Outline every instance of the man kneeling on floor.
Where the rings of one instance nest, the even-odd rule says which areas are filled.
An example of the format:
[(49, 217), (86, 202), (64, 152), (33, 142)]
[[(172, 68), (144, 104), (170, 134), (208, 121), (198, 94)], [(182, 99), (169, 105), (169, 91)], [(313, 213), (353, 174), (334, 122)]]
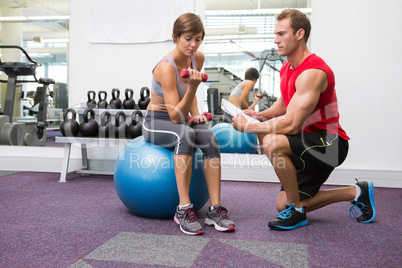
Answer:
[(240, 114), (233, 118), (233, 126), (240, 131), (262, 135), (264, 152), (271, 162), (282, 185), (276, 204), (279, 214), (276, 219), (269, 221), (268, 225), (271, 229), (280, 230), (289, 230), (307, 225), (306, 212), (311, 211), (336, 202), (347, 201), (352, 202), (351, 212), (355, 218), (357, 207), (363, 214), (356, 218), (358, 222), (367, 223), (375, 219), (374, 190), (372, 182), (358, 182), (352, 186), (328, 190), (319, 190), (333, 170), (345, 160), (348, 152), (348, 142), (349, 138), (339, 123), (339, 116), (335, 86), (334, 74), (327, 64), (319, 57), (307, 49), (307, 42), (311, 28), (310, 22), (307, 16), (298, 10), (287, 9), (278, 14), (275, 32), (276, 37), (274, 42), (277, 46), (279, 55), (288, 57), (280, 72), (280, 81), (281, 97), (270, 108), (258, 113), (252, 110), (244, 110), (245, 113), (260, 120), (260, 123), (247, 123), (246, 119)]

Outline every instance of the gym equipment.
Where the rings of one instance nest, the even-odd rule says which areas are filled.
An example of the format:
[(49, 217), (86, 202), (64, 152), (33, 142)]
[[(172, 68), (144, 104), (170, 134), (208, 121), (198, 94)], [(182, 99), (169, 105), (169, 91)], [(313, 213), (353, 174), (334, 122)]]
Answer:
[[(155, 218), (172, 218), (179, 203), (179, 199), (174, 169), (173, 148), (164, 148), (160, 146), (146, 142), (142, 135), (130, 141), (120, 153), (116, 161), (114, 172), (114, 184), (117, 194), (124, 205), (131, 211), (139, 215)], [(198, 149), (193, 152), (192, 174), (190, 188), (190, 199), (196, 210), (201, 209), (209, 199), (207, 187), (203, 171), (202, 156), (202, 152)]]
[(240, 132), (234, 129), (232, 125), (228, 123), (221, 123), (214, 125), (211, 129), (215, 135), (217, 139), (219, 144), (219, 148), (221, 153), (230, 153), (249, 154), (253, 154), (257, 153), (258, 141), (256, 134)]
[(0, 144), (3, 145), (23, 145), (22, 133), (22, 129), (21, 128), (18, 124), (14, 124), (9, 122), (9, 117), (7, 116), (0, 116)]
[[(47, 112), (48, 106), (47, 100), (49, 96), (53, 98), (54, 97), (53, 92), (48, 92), (48, 88), (42, 87), (37, 87), (33, 97), (34, 103), (32, 107), (33, 108), (28, 109), (29, 113), (29, 115), (36, 115), (38, 119), (39, 118), (40, 118), (45, 121), (46, 126), (48, 125), (46, 121), (46, 120), (48, 116)], [(25, 95), (21, 91), (22, 95), (21, 99), (24, 99), (23, 95)], [(44, 109), (44, 105), (46, 105), (46, 110)]]
[(116, 88), (113, 88), (111, 92), (112, 98), (109, 103), (109, 107), (113, 109), (120, 109), (122, 106), (122, 102), (119, 97), (120, 97), (120, 90)]
[[(0, 144), (36, 146), (41, 146), (45, 144), (46, 140), (47, 132), (46, 128), (47, 124), (46, 120), (47, 112), (47, 92), (50, 84), (55, 84), (54, 79), (44, 78), (36, 79), (36, 68), (41, 66), (42, 64), (31, 59), (27, 52), (22, 47), (18, 46), (0, 45), (0, 49), (17, 49), (22, 51), (28, 61), (29, 62), (2, 62), (0, 59), (0, 71), (5, 73), (9, 78), (6, 80), (0, 80), (1, 83), (7, 83), (4, 111), (4, 115), (0, 115), (0, 130), (1, 134), (0, 139)], [(17, 83), (28, 83), (33, 82), (41, 84), (43, 86), (38, 88), (42, 93), (42, 98), (39, 104), (39, 108), (36, 122), (13, 122), (13, 114)], [(19, 80), (17, 76), (33, 76), (34, 80)]]
[(40, 124), (33, 122), (14, 122), (10, 123), (10, 116), (0, 115), (0, 144), (5, 145), (11, 145), (24, 146), (22, 145), (31, 146), (41, 146), (45, 144), (46, 140), (46, 136), (47, 132), (44, 124)]
[(125, 113), (122, 111), (120, 111), (116, 113), (115, 118), (115, 137), (118, 138), (126, 138), (127, 134), (127, 130), (126, 117)]
[[(77, 121), (76, 120), (76, 113), (74, 109), (70, 108), (67, 108), (63, 114), (63, 121), (60, 126), (60, 132), (61, 132), (63, 136), (76, 136), (79, 134), (80, 128), (80, 127)], [(70, 114), (71, 112), (71, 119), (68, 118), (68, 114)]]
[(132, 115), (132, 121), (128, 127), (127, 128), (127, 136), (133, 139), (137, 137), (142, 135), (142, 120), (143, 116), (141, 112), (139, 111), (135, 111)]
[[(187, 116), (186, 119), (187, 124), (191, 126), (192, 124), (193, 126), (193, 122), (195, 118), (190, 116)], [(210, 113), (206, 113), (205, 115), (208, 121), (211, 121), (212, 119), (212, 114)]]
[(125, 91), (125, 98), (123, 102), (123, 107), (126, 109), (134, 109), (135, 107), (135, 102), (133, 98), (133, 90), (129, 88), (128, 87)]
[[(189, 76), (189, 70), (187, 69), (182, 69), (180, 74), (182, 78), (188, 78)], [(201, 73), (202, 81), (202, 82), (206, 82), (208, 79), (208, 75), (204, 73)]]
[(97, 104), (95, 99), (96, 97), (96, 95), (95, 91), (88, 91), (87, 94), (88, 100), (86, 104), (88, 108), (92, 108), (92, 109), (96, 107)]
[(228, 100), (231, 92), (235, 87), (237, 85), (233, 82), (214, 82), (209, 85), (207, 92), (207, 98), (208, 112), (212, 113), (213, 118), (212, 121), (212, 126), (225, 120), (225, 116), (224, 112), (221, 108), (221, 103), (223, 99)]
[(102, 138), (106, 138), (113, 137), (114, 133), (114, 126), (111, 122), (111, 114), (107, 111), (106, 111), (101, 114), (101, 118), (99, 128), (99, 137)]
[(101, 109), (106, 109), (108, 106), (107, 99), (106, 101), (107, 97), (107, 92), (105, 91), (99, 91), (98, 94), (98, 100), (99, 98), (98, 104), (98, 108)]
[[(141, 110), (145, 110), (147, 107), (150, 101), (150, 91), (148, 87), (142, 87), (140, 91), (140, 99), (138, 101), (138, 105)], [(145, 95), (144, 93), (146, 92), (146, 96), (143, 95)]]
[(58, 109), (65, 109), (69, 108), (68, 105), (68, 86), (66, 83), (56, 82), (53, 88), (53, 99), (54, 107)]
[[(98, 136), (99, 130), (99, 126), (98, 124), (95, 120), (95, 113), (93, 109), (89, 108), (84, 111), (83, 116), (83, 120), (80, 125), (79, 128), (81, 135), (85, 137), (94, 137)], [(91, 117), (88, 117), (88, 113), (89, 115)]]

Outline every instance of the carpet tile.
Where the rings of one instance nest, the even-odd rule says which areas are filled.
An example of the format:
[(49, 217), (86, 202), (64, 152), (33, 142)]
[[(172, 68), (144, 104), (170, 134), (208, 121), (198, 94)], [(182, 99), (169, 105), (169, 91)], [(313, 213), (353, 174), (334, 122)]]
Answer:
[[(365, 267), (402, 267), (402, 217), (398, 204), (402, 203), (402, 189), (374, 187), (377, 215), (373, 223), (363, 224), (349, 218), (350, 201), (339, 203), (308, 213), (309, 225), (292, 231), (281, 232), (270, 230), (267, 226), (268, 221), (278, 216), (275, 203), (280, 187), (279, 183), (222, 182), (222, 201), (236, 225), (236, 232), (217, 232), (213, 227), (205, 226), (204, 221), (208, 204), (196, 213), (205, 231), (203, 235), (192, 237), (182, 234), (173, 219), (158, 219), (142, 217), (131, 212), (125, 207), (117, 196), (112, 176), (86, 176), (70, 174), (68, 183), (58, 183), (60, 174), (49, 173), (21, 172), (0, 177), (0, 268), (38, 267), (43, 268), (88, 268), (119, 267), (123, 268), (140, 267), (148, 268), (163, 267)], [(177, 253), (183, 256), (180, 262), (176, 259)], [(336, 186), (324, 186), (325, 190)]]

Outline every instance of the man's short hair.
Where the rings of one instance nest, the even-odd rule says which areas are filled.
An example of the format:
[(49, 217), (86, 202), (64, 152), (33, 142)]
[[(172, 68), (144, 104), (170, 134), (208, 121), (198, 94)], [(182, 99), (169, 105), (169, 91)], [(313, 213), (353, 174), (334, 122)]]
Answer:
[(304, 29), (305, 32), (304, 37), (305, 42), (307, 43), (311, 30), (311, 26), (309, 18), (302, 12), (298, 10), (294, 9), (284, 9), (281, 13), (277, 15), (277, 21), (279, 21), (283, 19), (288, 18), (290, 23), (290, 26), (293, 30), (293, 34), (294, 34), (300, 29)]

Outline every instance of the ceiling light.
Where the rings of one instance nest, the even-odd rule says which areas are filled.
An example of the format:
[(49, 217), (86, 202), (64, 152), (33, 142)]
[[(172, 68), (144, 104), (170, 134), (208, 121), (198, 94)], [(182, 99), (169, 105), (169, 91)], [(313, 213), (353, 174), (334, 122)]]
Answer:
[(0, 22), (15, 22), (26, 21), (27, 19), (27, 17), (23, 16), (12, 16), (8, 17), (0, 17)]
[(57, 16), (24, 16), (4, 17), (0, 17), (0, 22), (17, 22), (36, 21), (45, 21), (64, 20), (69, 20), (69, 16), (67, 15), (61, 15)]
[(68, 43), (69, 41), (69, 39), (43, 39), (42, 38), (41, 43)]
[[(206, 10), (205, 13), (206, 16), (256, 16), (261, 15), (259, 16), (268, 15), (276, 15), (282, 12), (283, 11), (282, 7), (277, 9), (262, 9), (242, 10)], [(311, 8), (298, 8), (298, 10), (306, 14), (311, 14), (312, 10)]]
[(16, 5), (21, 6), (24, 4), (25, 3), (23, 3), (19, 1), (13, 1)]
[(68, 20), (69, 18), (69, 16), (67, 15), (62, 15), (58, 16), (29, 16), (26, 18), (30, 21), (34, 21), (47, 20)]

